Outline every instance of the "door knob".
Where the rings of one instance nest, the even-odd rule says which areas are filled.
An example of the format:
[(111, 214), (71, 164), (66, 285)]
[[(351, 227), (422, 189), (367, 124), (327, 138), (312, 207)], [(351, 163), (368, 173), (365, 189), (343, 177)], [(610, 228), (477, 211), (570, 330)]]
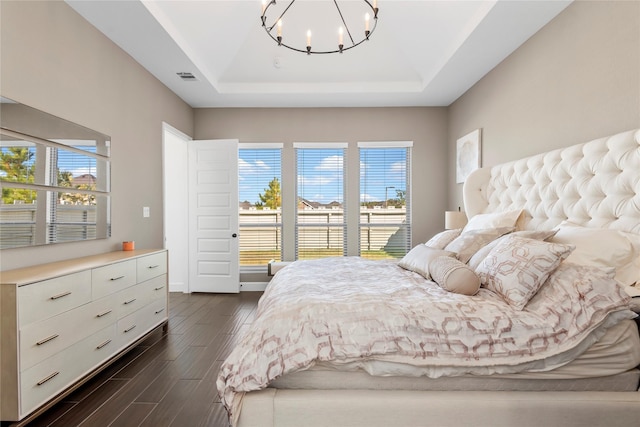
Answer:
[(237, 236), (236, 232), (235, 234), (234, 232), (232, 235), (233, 238), (236, 238)]

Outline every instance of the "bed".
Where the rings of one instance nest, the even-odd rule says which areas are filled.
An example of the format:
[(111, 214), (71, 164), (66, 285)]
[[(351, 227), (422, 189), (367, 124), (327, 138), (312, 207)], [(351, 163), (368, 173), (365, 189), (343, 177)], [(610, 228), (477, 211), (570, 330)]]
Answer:
[(277, 272), (261, 299), (253, 325), (222, 366), (216, 384), (233, 426), (513, 426), (637, 425), (640, 419), (640, 340), (636, 323), (636, 282), (640, 281), (640, 130), (635, 130), (473, 172), (464, 184), (464, 204), (470, 220), (463, 230), (447, 230), (411, 250), (401, 261), (369, 261), (358, 257), (296, 262)]

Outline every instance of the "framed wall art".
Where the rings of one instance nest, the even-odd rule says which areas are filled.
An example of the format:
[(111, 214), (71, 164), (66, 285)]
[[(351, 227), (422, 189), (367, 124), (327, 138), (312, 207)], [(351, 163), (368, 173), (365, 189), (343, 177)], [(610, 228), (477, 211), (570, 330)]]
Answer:
[(456, 182), (463, 184), (470, 172), (481, 166), (481, 129), (477, 129), (462, 137), (457, 140), (456, 163)]

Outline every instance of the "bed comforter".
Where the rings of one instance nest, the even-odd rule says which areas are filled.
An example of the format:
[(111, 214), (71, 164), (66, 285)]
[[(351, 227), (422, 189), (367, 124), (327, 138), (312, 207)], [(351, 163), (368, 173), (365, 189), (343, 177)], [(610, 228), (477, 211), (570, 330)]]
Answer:
[(223, 364), (217, 380), (218, 391), (235, 426), (244, 393), (265, 388), (272, 380), (291, 372), (307, 369), (319, 362), (357, 366), (374, 375), (426, 375), (433, 377), (449, 375), (509, 373), (550, 370), (567, 363), (587, 349), (613, 324), (637, 316), (629, 309), (629, 297), (611, 276), (597, 269), (564, 263), (550, 276), (547, 282), (522, 311), (516, 311), (493, 292), (483, 288), (473, 297), (448, 292), (417, 274), (403, 269), (391, 261), (372, 261), (357, 257), (342, 257), (307, 261), (298, 261), (280, 271), (271, 281), (259, 303), (254, 323)]

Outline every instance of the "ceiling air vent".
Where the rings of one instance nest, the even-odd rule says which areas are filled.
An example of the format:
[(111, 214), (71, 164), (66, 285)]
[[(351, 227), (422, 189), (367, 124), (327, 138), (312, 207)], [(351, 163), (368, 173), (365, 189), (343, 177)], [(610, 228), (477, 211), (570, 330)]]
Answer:
[(178, 72), (177, 75), (184, 81), (197, 81), (197, 79), (192, 73), (188, 72)]

